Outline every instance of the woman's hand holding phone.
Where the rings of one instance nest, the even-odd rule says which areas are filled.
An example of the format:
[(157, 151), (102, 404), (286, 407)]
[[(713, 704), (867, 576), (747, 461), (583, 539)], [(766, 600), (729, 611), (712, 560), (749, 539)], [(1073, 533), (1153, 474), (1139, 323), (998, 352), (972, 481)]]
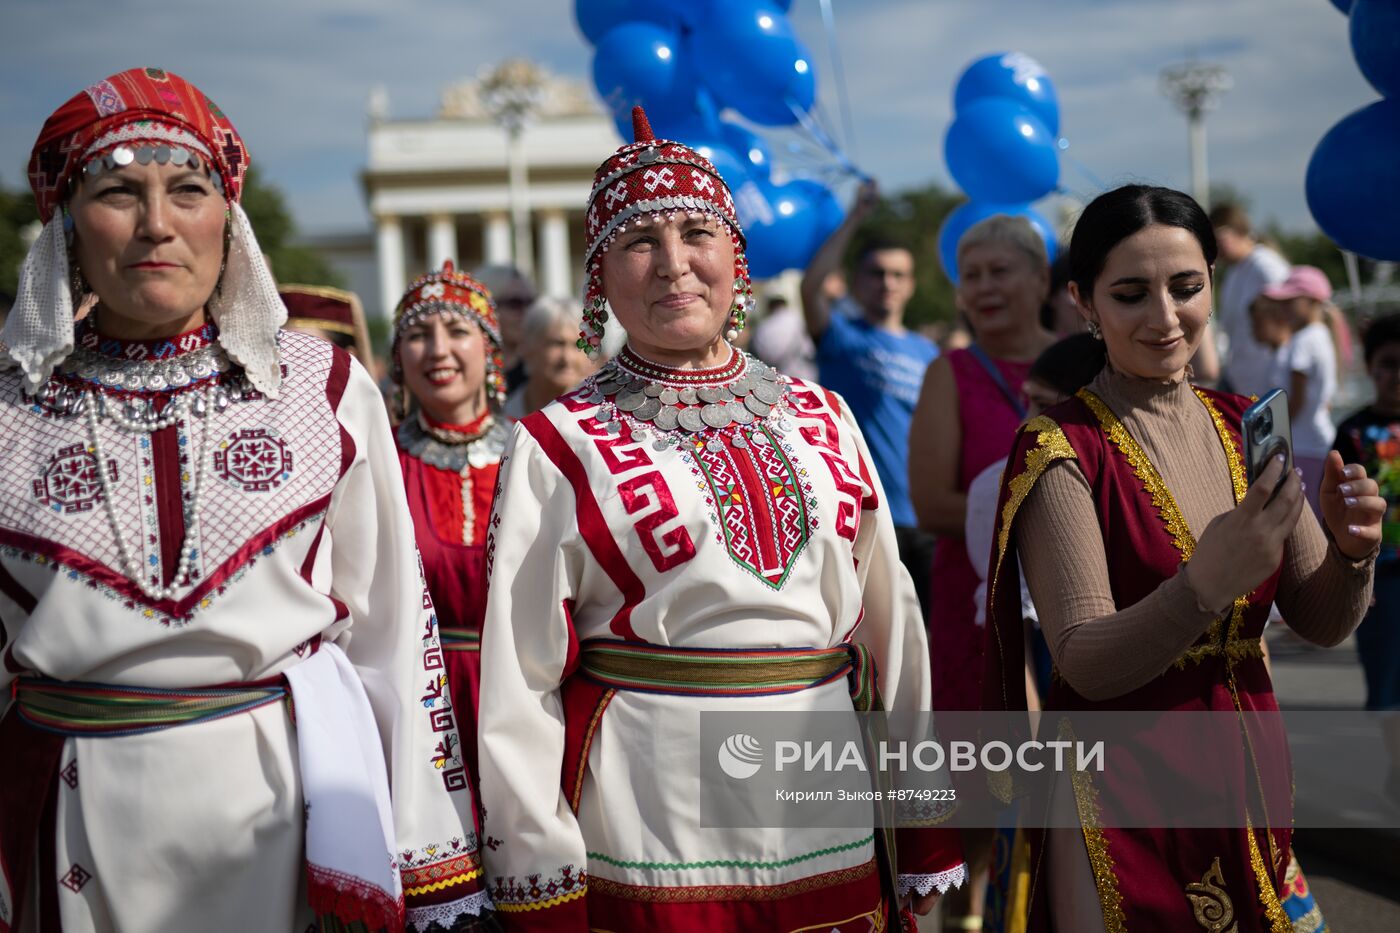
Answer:
[(1271, 576), (1281, 563), (1284, 544), (1294, 528), (1306, 502), (1298, 473), (1287, 470), (1283, 455), (1273, 458), (1251, 485), (1243, 499), (1235, 508), (1216, 517), (1199, 537), (1192, 557), (1183, 571), (1202, 606), (1222, 614), (1237, 597), (1249, 593)]
[(1381, 538), (1381, 524), (1388, 507), (1385, 499), (1380, 496), (1377, 482), (1367, 476), (1364, 467), (1359, 464), (1344, 465), (1340, 453), (1333, 451), (1328, 455), (1319, 492), (1319, 503), (1324, 521), (1339, 551), (1352, 560), (1360, 560), (1374, 551)]

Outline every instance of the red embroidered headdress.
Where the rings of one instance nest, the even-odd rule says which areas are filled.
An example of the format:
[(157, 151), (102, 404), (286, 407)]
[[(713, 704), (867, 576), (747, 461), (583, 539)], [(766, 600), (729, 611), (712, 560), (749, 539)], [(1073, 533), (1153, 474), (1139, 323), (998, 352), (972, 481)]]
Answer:
[(402, 384), (402, 372), (398, 354), (400, 339), (409, 327), (429, 317), (437, 315), (454, 315), (470, 321), (481, 329), (488, 341), (486, 380), (489, 394), (499, 407), (505, 400), (505, 383), (500, 332), (495, 305), (489, 290), (472, 276), (455, 268), (451, 260), (447, 260), (441, 269), (430, 272), (416, 279), (409, 287), (395, 309), (393, 322), (392, 355), (394, 360), (392, 376), (396, 383)]
[(634, 219), (643, 215), (664, 216), (680, 212), (705, 212), (715, 215), (728, 226), (735, 245), (735, 312), (740, 328), (753, 302), (745, 250), (745, 239), (729, 187), (711, 162), (681, 142), (656, 140), (642, 107), (633, 107), (634, 142), (621, 147), (598, 167), (586, 210), (585, 229), (587, 240), (583, 327), (578, 347), (596, 357), (609, 311), (602, 289), (601, 258), (617, 235)]
[(74, 297), (68, 250), (74, 229), (65, 209), (81, 171), (95, 177), (131, 164), (171, 163), (204, 171), (229, 204), (227, 250), (222, 278), (206, 307), (220, 330), (218, 340), (229, 357), (241, 365), (255, 388), (274, 399), (279, 393), (281, 374), (276, 335), (287, 314), (239, 200), (249, 163), (247, 149), (229, 119), (209, 98), (187, 80), (158, 68), (140, 68), (115, 74), (75, 95), (48, 118), (33, 148), (27, 173), (45, 229), (25, 257), (16, 303), (5, 325), (0, 365), (17, 365), (23, 370), (27, 390), (36, 391), (73, 348)]
[(362, 362), (367, 362), (371, 357), (369, 336), (361, 303), (353, 292), (331, 287), (294, 284), (283, 284), (277, 289), (288, 312), (287, 326), (292, 328), (301, 327), (315, 329), (347, 338), (332, 341), (343, 347), (353, 347)]

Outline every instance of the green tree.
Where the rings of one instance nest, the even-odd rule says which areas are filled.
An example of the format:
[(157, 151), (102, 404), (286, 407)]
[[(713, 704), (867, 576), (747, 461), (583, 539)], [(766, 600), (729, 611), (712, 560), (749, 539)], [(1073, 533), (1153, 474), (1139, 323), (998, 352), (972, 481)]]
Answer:
[(280, 282), (345, 287), (343, 279), (322, 256), (311, 250), (292, 243), (296, 230), (282, 192), (275, 186), (263, 180), (257, 169), (252, 168), (246, 176), (241, 202), (248, 216), (261, 248), (270, 261), (275, 278)]
[(0, 291), (9, 296), (16, 295), (19, 274), (27, 249), (21, 233), (24, 228), (37, 220), (37, 210), (32, 196), (28, 190), (16, 190), (0, 187)]
[(854, 270), (855, 258), (866, 243), (873, 239), (891, 239), (907, 244), (913, 252), (916, 272), (916, 292), (905, 312), (905, 324), (911, 327), (956, 319), (952, 285), (943, 272), (938, 252), (938, 232), (946, 216), (967, 198), (958, 192), (953, 192), (932, 184), (925, 187), (884, 195), (875, 212), (857, 231), (846, 259), (848, 275)]

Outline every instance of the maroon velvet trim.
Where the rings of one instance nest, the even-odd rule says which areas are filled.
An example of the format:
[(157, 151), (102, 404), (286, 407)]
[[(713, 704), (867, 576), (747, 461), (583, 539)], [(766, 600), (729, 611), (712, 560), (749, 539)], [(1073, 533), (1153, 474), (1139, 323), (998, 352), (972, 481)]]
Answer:
[(330, 499), (329, 493), (301, 507), (250, 539), (213, 572), (206, 577), (183, 599), (150, 601), (126, 575), (63, 545), (10, 529), (0, 529), (0, 546), (14, 547), (24, 552), (40, 555), (75, 570), (133, 602), (172, 617), (184, 618), (212, 591), (221, 585), (264, 549), (275, 542), (293, 528), (325, 509)]

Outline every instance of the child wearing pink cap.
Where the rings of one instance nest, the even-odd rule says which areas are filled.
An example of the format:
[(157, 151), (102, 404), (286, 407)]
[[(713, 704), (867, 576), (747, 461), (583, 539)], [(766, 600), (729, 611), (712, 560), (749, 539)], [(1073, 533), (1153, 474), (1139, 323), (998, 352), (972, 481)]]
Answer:
[(1294, 462), (1302, 472), (1307, 498), (1316, 513), (1319, 508), (1317, 496), (1322, 481), (1323, 465), (1336, 433), (1329, 412), (1337, 387), (1337, 351), (1324, 314), (1333, 292), (1330, 283), (1323, 271), (1311, 266), (1295, 266), (1283, 282), (1264, 287), (1250, 309), (1255, 339), (1268, 347), (1287, 350), (1279, 354), (1274, 384), (1288, 391)]

